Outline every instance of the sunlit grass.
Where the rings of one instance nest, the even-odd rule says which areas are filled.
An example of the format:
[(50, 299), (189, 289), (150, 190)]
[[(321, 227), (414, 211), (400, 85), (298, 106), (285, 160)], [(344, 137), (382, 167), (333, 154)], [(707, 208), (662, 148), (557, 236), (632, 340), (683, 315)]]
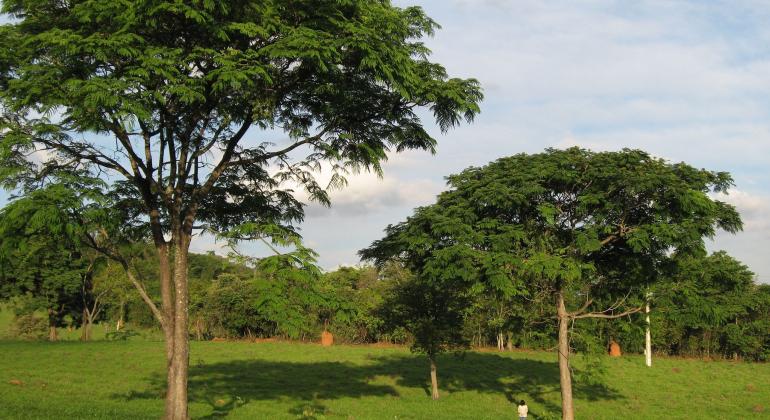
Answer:
[[(558, 372), (554, 354), (539, 352), (470, 352), (460, 359), (448, 354), (439, 360), (439, 379), (443, 398), (436, 402), (429, 398), (427, 361), (405, 349), (356, 346), (336, 346), (329, 348), (302, 343), (193, 342), (191, 351), (190, 404), (193, 418), (225, 416), (232, 418), (422, 419), (427, 418), (487, 419), (514, 418), (513, 400), (526, 399), (534, 419), (559, 416)], [(0, 342), (0, 418), (159, 418), (163, 408), (164, 368), (163, 343), (135, 340), (123, 342)], [(577, 418), (593, 419), (716, 418), (767, 418), (770, 414), (770, 365), (656, 358), (654, 368), (646, 369), (640, 356), (603, 360), (607, 373), (600, 384), (575, 384)]]

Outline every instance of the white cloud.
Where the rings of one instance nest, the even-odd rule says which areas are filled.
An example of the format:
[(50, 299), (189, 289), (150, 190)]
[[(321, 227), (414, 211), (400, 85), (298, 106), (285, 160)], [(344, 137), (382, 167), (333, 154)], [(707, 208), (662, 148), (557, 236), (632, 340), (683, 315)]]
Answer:
[(741, 216), (744, 223), (744, 231), (756, 233), (763, 235), (765, 239), (770, 240), (770, 201), (770, 197), (766, 196), (753, 194), (737, 189), (732, 189), (726, 194), (722, 193), (713, 195), (716, 199), (735, 206)]
[(312, 218), (335, 216), (350, 217), (375, 217), (385, 209), (396, 207), (406, 207), (410, 208), (431, 203), (441, 190), (441, 185), (429, 179), (399, 179), (387, 174), (381, 179), (371, 172), (348, 176), (349, 183), (346, 187), (331, 192), (330, 196), (332, 204), (331, 208), (326, 208), (316, 204), (311, 204), (307, 210), (308, 216)]

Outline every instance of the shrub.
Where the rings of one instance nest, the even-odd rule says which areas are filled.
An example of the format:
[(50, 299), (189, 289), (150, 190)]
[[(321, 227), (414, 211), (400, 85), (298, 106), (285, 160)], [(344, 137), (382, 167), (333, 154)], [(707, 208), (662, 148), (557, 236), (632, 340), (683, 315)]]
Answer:
[(114, 331), (106, 334), (105, 339), (112, 341), (126, 341), (132, 337), (139, 336), (139, 333), (133, 330), (129, 329), (122, 329), (124, 330)]
[(25, 314), (21, 315), (18, 315), (14, 318), (13, 323), (12, 333), (14, 337), (30, 340), (41, 340), (46, 338), (48, 334), (48, 324), (47, 320), (36, 316), (33, 314)]

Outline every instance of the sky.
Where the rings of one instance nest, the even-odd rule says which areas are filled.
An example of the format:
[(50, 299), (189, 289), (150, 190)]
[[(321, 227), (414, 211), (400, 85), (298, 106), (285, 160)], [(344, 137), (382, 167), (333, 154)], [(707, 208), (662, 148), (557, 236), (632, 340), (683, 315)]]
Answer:
[[(737, 184), (728, 195), (717, 197), (736, 206), (744, 219), (744, 231), (735, 235), (720, 232), (708, 245), (711, 250), (723, 249), (749, 266), (760, 282), (770, 282), (770, 100), (770, 3), (759, 1), (640, 1), (396, 0), (398, 6), (420, 5), (443, 28), (425, 42), (433, 51), (432, 60), (443, 64), (452, 77), (478, 78), (486, 96), (476, 121), (442, 135), (426, 113), (426, 123), (438, 141), (438, 153), (412, 152), (390, 155), (383, 178), (365, 173), (349, 177), (349, 187), (332, 193), (332, 207), (309, 204), (301, 232), (307, 245), (318, 251), (323, 268), (360, 264), (356, 252), (382, 237), (385, 226), (403, 221), (418, 206), (431, 204), (445, 187), (444, 177), (472, 165), (481, 166), (497, 158), (523, 152), (536, 153), (546, 148), (579, 146), (599, 151), (638, 148), (674, 162), (683, 161), (700, 168), (731, 172)], [(206, 236), (195, 239), (192, 250), (223, 252), (221, 245)], [(246, 248), (260, 254), (260, 247)]]
[(426, 43), (433, 51), (432, 59), (445, 65), (451, 76), (479, 78), (486, 94), (477, 121), (443, 135), (434, 127), (432, 131), (438, 140), (438, 153), (412, 152), (392, 156), (385, 166), (384, 180), (368, 173), (352, 179), (348, 188), (333, 193), (333, 205), (328, 210), (311, 204), (302, 230), (305, 240), (319, 251), (324, 267), (358, 263), (355, 252), (381, 237), (385, 226), (403, 221), (416, 206), (431, 204), (445, 187), (444, 177), (472, 165), (479, 166), (506, 155), (541, 152), (546, 147), (564, 148), (575, 145), (595, 150), (641, 149), (674, 162), (683, 161), (700, 168), (731, 172), (737, 184), (728, 196), (718, 197), (738, 207), (745, 224), (744, 231), (736, 235), (720, 232), (709, 245), (710, 250), (724, 249), (750, 267), (762, 282), (770, 281), (770, 98), (770, 2), (685, 2), (453, 0), (419, 1), (396, 1), (399, 6), (419, 5), (443, 27)]

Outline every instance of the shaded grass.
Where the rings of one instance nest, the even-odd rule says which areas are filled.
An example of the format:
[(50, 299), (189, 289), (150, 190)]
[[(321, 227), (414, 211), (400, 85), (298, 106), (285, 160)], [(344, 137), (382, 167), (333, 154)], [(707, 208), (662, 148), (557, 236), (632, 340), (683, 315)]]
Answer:
[[(470, 351), (464, 357), (444, 356), (437, 362), (442, 399), (430, 401), (428, 385), (428, 363), (424, 357), (412, 355), (405, 349), (344, 346), (325, 348), (310, 344), (288, 343), (232, 343), (192, 342), (190, 365), (190, 407), (193, 418), (241, 418), (412, 419), (435, 418), (478, 419), (514, 418), (514, 401), (526, 399), (533, 419), (559, 417), (560, 403), (556, 358), (553, 354), (538, 352), (495, 353)], [(162, 342), (131, 341), (127, 342), (55, 343), (0, 342), (0, 418), (159, 418), (163, 410), (164, 367)], [(632, 356), (615, 359), (604, 358), (607, 374), (600, 384), (575, 383), (577, 417), (586, 419), (719, 418), (770, 418), (770, 365), (656, 358), (653, 369), (645, 368), (642, 357)], [(577, 356), (575, 362), (578, 367), (584, 362)], [(23, 385), (11, 384), (11, 380), (23, 381)], [(753, 411), (761, 404), (765, 412)]]

